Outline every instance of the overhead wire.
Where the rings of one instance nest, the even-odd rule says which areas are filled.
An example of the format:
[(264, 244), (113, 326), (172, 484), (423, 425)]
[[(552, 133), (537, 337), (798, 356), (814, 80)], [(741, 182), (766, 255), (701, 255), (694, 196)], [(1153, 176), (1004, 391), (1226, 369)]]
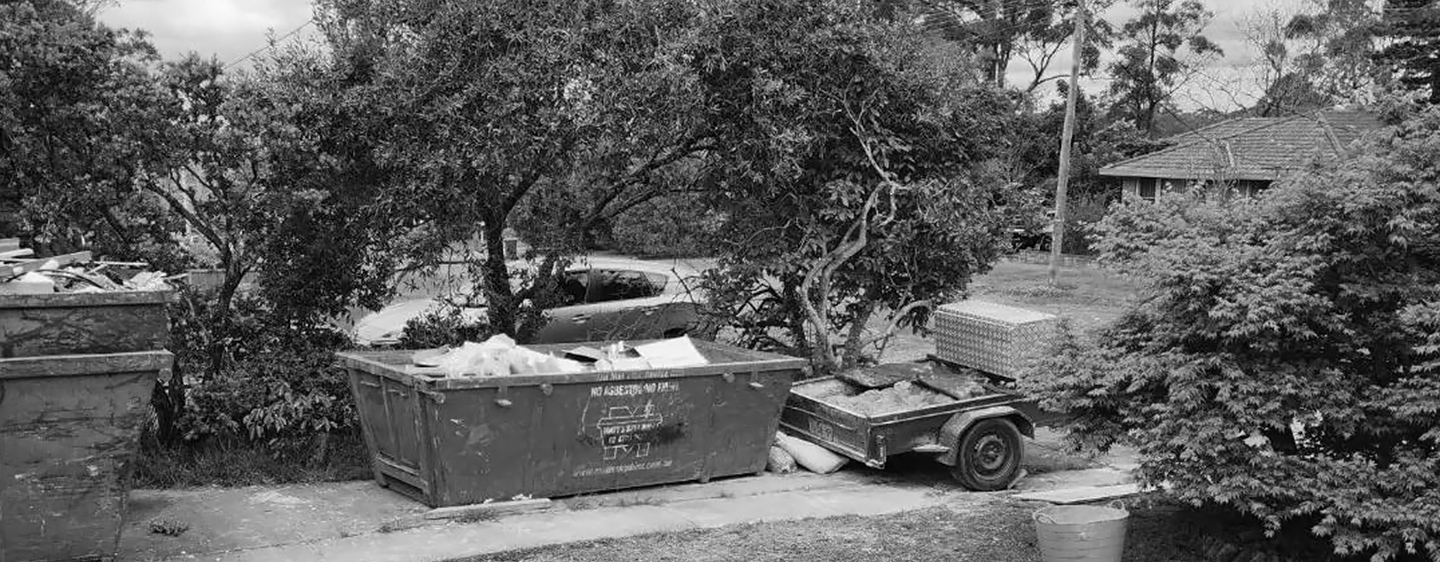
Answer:
[(287, 33), (273, 40), (267, 40), (266, 44), (232, 61), (223, 67), (225, 71), (279, 45), (283, 42), (317, 21), (312, 17)]

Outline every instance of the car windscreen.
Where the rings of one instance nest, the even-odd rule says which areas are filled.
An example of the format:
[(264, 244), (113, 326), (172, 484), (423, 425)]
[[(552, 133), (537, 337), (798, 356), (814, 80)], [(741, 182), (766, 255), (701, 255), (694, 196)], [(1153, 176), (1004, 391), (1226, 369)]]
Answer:
[(595, 285), (591, 294), (590, 302), (605, 302), (619, 300), (645, 298), (657, 296), (661, 294), (668, 279), (664, 275), (648, 274), (640, 271), (622, 270), (595, 270)]

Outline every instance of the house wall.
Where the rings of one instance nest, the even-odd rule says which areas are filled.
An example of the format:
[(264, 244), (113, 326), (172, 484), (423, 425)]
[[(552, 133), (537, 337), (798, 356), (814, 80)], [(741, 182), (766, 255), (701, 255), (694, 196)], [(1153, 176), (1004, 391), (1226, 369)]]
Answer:
[(1192, 179), (1188, 180), (1164, 178), (1121, 177), (1123, 198), (1138, 198), (1153, 201), (1158, 193), (1186, 191), (1200, 184), (1205, 184), (1204, 196), (1211, 200), (1218, 198), (1224, 202), (1237, 197), (1253, 197), (1269, 187), (1272, 182), (1264, 180), (1236, 180), (1225, 182), (1217, 182)]

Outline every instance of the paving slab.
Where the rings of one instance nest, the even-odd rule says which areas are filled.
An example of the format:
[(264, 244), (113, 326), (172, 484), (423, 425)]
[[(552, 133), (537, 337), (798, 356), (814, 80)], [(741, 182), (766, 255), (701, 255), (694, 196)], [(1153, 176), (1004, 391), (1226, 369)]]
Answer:
[[(240, 553), (295, 546), (295, 554), (311, 551), (304, 546), (337, 541), (374, 548), (373, 543), (389, 543), (398, 533), (447, 525), (447, 521), (430, 518), (431, 508), (367, 481), (326, 484), (177, 490), (133, 490), (130, 495), (130, 511), (120, 545), (119, 562), (148, 562), (166, 560), (247, 560)], [(641, 532), (663, 531), (676, 524), (689, 528), (699, 524), (671, 511), (654, 511), (660, 506), (711, 500), (718, 504), (752, 497), (782, 494), (803, 495), (824, 490), (873, 486), (881, 479), (870, 473), (844, 473), (833, 475), (797, 473), (783, 476), (771, 474), (718, 480), (705, 484), (686, 484), (646, 488), (569, 498), (554, 502), (550, 509), (575, 518), (570, 524), (585, 526), (593, 517), (621, 536)], [(479, 510), (461, 520), (493, 519), (509, 525), (537, 525), (541, 531), (550, 519), (521, 517), (523, 510)], [(177, 524), (187, 529), (177, 537), (151, 533), (151, 523)], [(542, 545), (564, 538), (563, 525), (556, 534), (531, 534)], [(298, 559), (328, 560), (314, 553)], [(902, 484), (890, 484), (895, 490), (916, 489)], [(619, 521), (611, 520), (616, 512), (627, 514)], [(653, 525), (647, 518), (659, 512)], [(524, 540), (513, 544), (532, 545)]]
[(201, 560), (221, 562), (257, 562), (278, 560), (316, 562), (364, 560), (376, 562), (428, 562), (574, 542), (724, 526), (743, 523), (851, 515), (876, 515), (924, 508), (942, 504), (946, 496), (920, 490), (851, 485), (835, 488), (776, 492), (759, 495), (678, 501), (663, 505), (639, 505), (520, 514), (499, 520), (427, 526), (408, 530), (325, 539), (222, 552), (185, 555), (164, 560)]
[(1123, 498), (1139, 494), (1141, 489), (1135, 484), (1122, 484), (1107, 486), (1085, 486), (1016, 494), (1014, 499), (1033, 501), (1041, 501), (1063, 505), (1086, 503)]
[[(680, 484), (558, 499), (547, 511), (480, 510), (454, 521), (425, 519), (430, 508), (368, 481), (330, 484), (131, 492), (129, 520), (122, 535), (119, 562), (149, 562), (191, 560), (242, 562), (281, 560), (303, 562), (370, 560), (378, 562), (425, 562), (582, 541), (758, 522), (849, 515), (880, 515), (940, 505), (979, 504), (1014, 492), (983, 494), (966, 492), (951, 480), (945, 468), (925, 455), (901, 455), (883, 471), (856, 465), (831, 475), (804, 473), (739, 477), (702, 484)], [(1026, 477), (1016, 488), (1022, 493), (1133, 483), (1125, 460), (1101, 457), (1097, 468), (1049, 473)], [(176, 523), (189, 528), (176, 538), (150, 532), (150, 524)]]
[[(119, 557), (121, 561), (151, 561), (201, 554), (372, 533), (390, 521), (410, 517), (420, 518), (429, 508), (368, 481), (323, 484), (170, 490), (134, 490), (130, 492), (125, 528), (121, 537)], [(150, 524), (162, 522), (187, 528), (178, 538), (150, 532)]]

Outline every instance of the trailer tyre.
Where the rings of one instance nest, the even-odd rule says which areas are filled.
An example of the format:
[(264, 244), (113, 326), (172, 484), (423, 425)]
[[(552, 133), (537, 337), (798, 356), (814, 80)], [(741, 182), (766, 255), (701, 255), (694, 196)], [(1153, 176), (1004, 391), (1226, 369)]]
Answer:
[(1008, 420), (1000, 418), (992, 418), (978, 421), (961, 435), (958, 444), (956, 463), (951, 469), (952, 476), (964, 487), (977, 491), (993, 491), (1006, 489), (1013, 484), (1020, 474), (1023, 457), (1023, 442), (1016, 426)]

